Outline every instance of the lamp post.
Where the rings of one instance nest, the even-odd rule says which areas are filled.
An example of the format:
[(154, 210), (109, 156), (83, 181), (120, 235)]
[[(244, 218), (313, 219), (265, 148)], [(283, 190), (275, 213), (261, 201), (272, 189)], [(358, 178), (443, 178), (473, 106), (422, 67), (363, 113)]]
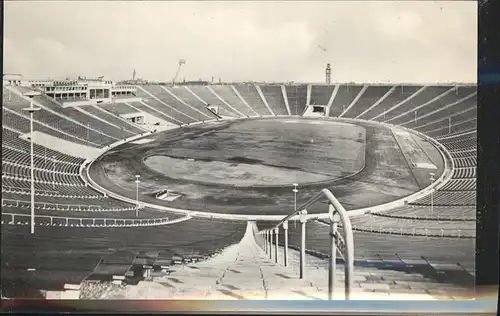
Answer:
[(451, 134), (451, 117), (449, 117), (448, 120), (448, 126), (449, 134)]
[(268, 255), (271, 255), (272, 246), (271, 237), (272, 237), (271, 235), (271, 231), (268, 230), (267, 233), (267, 245)]
[(274, 231), (275, 235), (275, 263), (278, 263), (278, 247), (279, 231), (279, 227), (276, 227)]
[(272, 259), (272, 254), (273, 250), (272, 252), (273, 244), (273, 231), (271, 230), (269, 230), (269, 239), (270, 237), (269, 246), (269, 259)]
[(31, 91), (24, 94), (26, 96), (30, 98), (30, 107), (22, 109), (30, 113), (30, 173), (31, 179), (30, 183), (31, 199), (31, 218), (30, 233), (34, 235), (35, 217), (34, 209), (35, 203), (34, 198), (35, 194), (34, 183), (34, 154), (33, 131), (33, 120), (34, 112), (40, 110), (40, 108), (34, 108), (32, 98), (37, 95), (40, 95), (41, 93), (35, 91)]
[(87, 142), (89, 142), (90, 134), (90, 122), (88, 122), (87, 125)]
[(414, 113), (415, 117), (414, 118), (414, 122), (416, 126), (417, 123), (417, 110), (415, 110)]
[[(433, 214), (433, 196), (434, 188), (432, 188), (431, 191), (431, 211)], [(433, 184), (435, 180), (434, 176), (436, 175), (433, 173), (429, 173), (430, 177), (431, 184)]]
[(267, 255), (267, 241), (268, 237), (266, 236), (268, 236), (268, 232), (266, 230), (264, 233), (264, 250)]
[(285, 240), (284, 243), (284, 266), (287, 267), (288, 265), (288, 221), (286, 221), (283, 223), (284, 235)]
[(307, 214), (307, 210), (304, 210), (300, 212), (299, 219), (301, 223), (301, 234), (300, 255), (300, 279), (304, 279), (305, 277), (305, 265), (306, 257), (305, 259), (306, 238), (306, 232)]
[(56, 159), (56, 155), (54, 155), (52, 156), (53, 168), (53, 182), (52, 180), (53, 184), (53, 188), (55, 188), (55, 169)]
[(140, 179), (139, 181), (140, 175), (135, 175), (136, 179), (135, 181), (136, 185), (136, 217), (138, 217), (139, 203), (139, 197), (138, 193), (139, 191), (139, 187)]
[[(298, 184), (296, 183), (293, 184), (294, 188), (293, 190), (294, 194), (294, 211), (297, 211), (297, 198), (298, 188), (297, 190)], [(294, 220), (294, 228), (296, 228), (296, 220)]]

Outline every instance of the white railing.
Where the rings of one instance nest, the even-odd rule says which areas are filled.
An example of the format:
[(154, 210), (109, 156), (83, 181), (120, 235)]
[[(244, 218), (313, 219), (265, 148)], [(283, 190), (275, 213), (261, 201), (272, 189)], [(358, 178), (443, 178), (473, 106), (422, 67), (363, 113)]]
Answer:
[[(43, 226), (88, 227), (110, 228), (111, 227), (144, 227), (168, 225), (188, 220), (192, 217), (186, 216), (171, 220), (167, 217), (146, 219), (147, 218), (115, 218), (93, 217), (84, 218), (78, 217), (70, 217), (46, 215), (35, 215), (35, 220), (38, 220), (38, 225)], [(9, 213), (2, 213), (2, 224), (19, 225), (29, 225), (31, 214)], [(9, 222), (4, 220), (5, 217), (10, 218)], [(44, 223), (39, 221), (44, 220)]]
[(460, 215), (445, 216), (441, 215), (417, 215), (415, 214), (411, 216), (408, 214), (400, 214), (402, 215), (394, 214), (389, 214), (373, 212), (369, 212), (370, 216), (375, 216), (388, 218), (397, 220), (426, 221), (434, 221), (441, 222), (439, 221), (448, 222), (461, 222), (476, 221), (475, 215), (474, 217), (464, 215), (458, 216)]
[[(291, 214), (283, 218), (272, 228), (260, 231), (256, 234), (264, 235), (264, 249), (272, 260), (272, 256), (273, 232), (275, 236), (274, 260), (278, 264), (278, 244), (279, 228), (282, 226), (285, 232), (284, 259), (284, 265), (288, 267), (288, 221), (292, 220), (298, 216), (301, 223), (300, 263), (299, 271), (301, 280), (305, 278), (305, 255), (307, 212), (306, 208), (325, 197), (329, 202), (329, 210), (327, 214), (330, 222), (330, 241), (329, 274), (328, 291), (330, 300), (332, 299), (335, 287), (336, 263), (336, 259), (337, 249), (344, 259), (345, 269), (345, 299), (349, 300), (353, 285), (354, 249), (353, 235), (350, 220), (346, 210), (328, 189), (324, 189), (298, 208)], [(344, 237), (337, 230), (339, 222), (343, 224)]]
[[(135, 210), (137, 206), (109, 207), (104, 207), (100, 205), (78, 204), (64, 204), (44, 202), (35, 202), (35, 209), (46, 210), (69, 211), (94, 212), (119, 212)], [(2, 206), (12, 207), (29, 208), (32, 202), (28, 201), (10, 199), (2, 199)]]
[[(103, 206), (97, 205), (75, 204), (62, 204), (46, 202), (35, 202), (35, 207), (46, 208), (52, 208), (50, 207), (61, 209), (90, 209), (101, 210)], [(3, 206), (21, 207), (25, 206), (29, 207), (32, 203), (30, 201), (26, 201), (11, 199), (2, 198), (1, 203), (2, 207)]]
[(476, 230), (472, 228), (469, 229), (465, 228), (461, 229), (457, 228), (431, 228), (401, 227), (393, 226), (395, 227), (373, 226), (374, 225), (368, 226), (364, 225), (362, 226), (354, 225), (352, 228), (353, 231), (367, 232), (371, 233), (382, 234), (405, 236), (434, 237), (437, 238), (456, 238), (469, 239), (476, 238)]
[[(43, 196), (54, 197), (78, 199), (89, 199), (98, 200), (102, 198), (102, 196), (100, 195), (80, 195), (60, 194), (56, 192), (58, 191), (54, 191), (42, 190), (36, 189), (35, 192), (36, 196)], [(23, 195), (30, 195), (30, 188), (10, 187), (2, 186), (2, 192), (9, 193), (13, 193)]]

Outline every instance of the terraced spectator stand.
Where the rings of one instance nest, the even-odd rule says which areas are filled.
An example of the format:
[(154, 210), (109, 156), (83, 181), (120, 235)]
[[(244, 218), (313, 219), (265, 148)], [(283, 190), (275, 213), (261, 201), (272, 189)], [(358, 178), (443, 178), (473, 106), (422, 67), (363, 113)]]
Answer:
[[(117, 139), (105, 133), (97, 130), (97, 128), (101, 127), (106, 130), (106, 124), (82, 113), (70, 108), (63, 108), (52, 100), (47, 98), (42, 95), (34, 97), (35, 105), (40, 107), (35, 119), (35, 126), (37, 131), (46, 132), (60, 138), (79, 143), (96, 147), (102, 146)], [(16, 124), (18, 127), (24, 116), (19, 107), (28, 103), (26, 99), (22, 99), (23, 104), (18, 105), (13, 103), (6, 103), (7, 108), (3, 109), (9, 111), (10, 115), (5, 112), (2, 114), (7, 115), (14, 120), (18, 120), (18, 124), (9, 120), (9, 125)], [(92, 122), (92, 125), (81, 123), (83, 122)], [(115, 132), (121, 133), (117, 128)]]
[[(435, 219), (426, 218), (420, 219), (411, 217), (405, 218), (390, 216), (385, 216), (385, 214), (372, 214), (366, 215), (351, 217), (352, 227), (353, 231), (370, 233), (371, 234), (382, 234), (398, 236), (420, 236), (428, 238), (434, 237), (443, 238), (474, 239), (476, 234), (475, 227), (470, 225), (471, 220), (456, 220), (450, 219), (442, 221)], [(328, 220), (320, 219), (317, 221), (323, 225), (329, 225)], [(340, 224), (338, 228), (343, 228)]]
[(247, 117), (256, 117), (261, 116), (251, 108), (241, 96), (234, 86), (228, 85), (213, 85), (209, 87), (213, 93), (220, 99), (224, 102), (229, 104), (238, 112), (242, 114)]
[[(29, 159), (30, 149), (29, 142), (20, 138), (22, 132), (4, 124), (2, 128), (2, 158), (8, 160), (15, 161), (19, 163), (24, 162), (28, 163)], [(39, 164), (41, 166), (45, 166), (49, 167), (49, 163), (55, 161), (57, 166), (63, 164), (68, 166), (68, 168), (77, 166), (80, 166), (84, 159), (79, 158), (67, 155), (39, 145), (34, 144), (35, 160), (35, 164)], [(55, 157), (54, 161), (48, 158), (50, 157)]]
[[(369, 214), (372, 216), (377, 216), (384, 217), (407, 220), (432, 221), (442, 222), (443, 221), (452, 221), (467, 222), (476, 221), (475, 217), (471, 216), (464, 215), (458, 212), (452, 212), (456, 208), (447, 207), (446, 210), (441, 213), (441, 217), (439, 212), (434, 213), (430, 213), (427, 207), (419, 209), (418, 207), (407, 207), (407, 208), (384, 213), (370, 212)], [(476, 209), (472, 208), (468, 208), (471, 215), (474, 215)]]
[[(381, 270), (367, 276), (371, 281), (382, 280), (391, 294), (399, 292), (415, 294), (426, 288), (431, 292), (438, 291), (447, 292), (446, 288), (460, 286), (471, 287), (474, 283), (474, 243), (472, 239), (468, 239), (424, 237), (401, 237), (397, 235), (382, 235), (359, 231), (354, 233), (356, 249), (355, 256), (355, 279), (368, 266)], [(313, 256), (322, 261), (322, 266), (327, 269), (330, 247), (329, 243), (324, 236), (328, 236), (330, 226), (311, 220), (308, 224), (307, 237), (308, 242), (306, 254)], [(300, 252), (300, 225), (295, 230), (292, 224), (290, 228), (290, 248)], [(284, 246), (283, 242), (284, 236), (281, 230), (279, 258), (283, 258)], [(259, 229), (264, 229), (272, 227), (273, 223), (265, 223), (259, 222)], [(341, 269), (344, 261), (339, 257), (337, 264)], [(310, 270), (306, 268), (306, 279), (310, 277)], [(327, 281), (323, 272), (323, 284)], [(411, 280), (413, 284), (404, 284)], [(257, 242), (262, 246), (263, 240)], [(290, 267), (299, 266), (292, 263)], [(382, 290), (381, 284), (378, 290)], [(409, 243), (413, 247), (408, 247)], [(427, 279), (424, 284), (423, 279)]]
[[(159, 274), (163, 267), (164, 273), (169, 273), (183, 264), (196, 262), (203, 258), (207, 258), (241, 239), (244, 231), (245, 223), (240, 221), (223, 221), (200, 219), (189, 219), (169, 226), (137, 227), (81, 227), (77, 228), (69, 226), (39, 227), (36, 235), (26, 235), (26, 228), (15, 225), (2, 226), (2, 238), (4, 242), (2, 249), (2, 288), (9, 297), (40, 297), (35, 291), (51, 290), (62, 291), (65, 283), (82, 283), (82, 296), (90, 289), (98, 290), (106, 287), (98, 280), (109, 280), (109, 284), (115, 279), (117, 284), (136, 282), (144, 277), (143, 265), (147, 269), (152, 265), (154, 270), (146, 273)], [(64, 260), (61, 260), (61, 253), (64, 253)], [(118, 243), (121, 250), (116, 250)], [(200, 234), (192, 234), (195, 230)]]
[(307, 90), (308, 90), (307, 86), (301, 85), (295, 85), (293, 86), (287, 86), (283, 89), (285, 90), (284, 94), (286, 95), (287, 99), (286, 103), (289, 105), (291, 116), (301, 116), (304, 112), (306, 108), (307, 98)]

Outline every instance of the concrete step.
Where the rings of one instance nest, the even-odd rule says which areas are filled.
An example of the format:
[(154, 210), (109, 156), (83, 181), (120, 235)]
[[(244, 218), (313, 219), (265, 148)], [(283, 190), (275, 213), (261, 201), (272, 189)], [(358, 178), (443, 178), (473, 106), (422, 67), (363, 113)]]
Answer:
[(64, 290), (62, 291), (46, 291), (45, 296), (46, 299), (55, 300), (63, 299), (74, 300), (78, 300), (80, 296), (80, 291), (78, 290)]
[(270, 278), (265, 278), (264, 283), (267, 289), (299, 289), (305, 287), (313, 287), (313, 285), (310, 281), (306, 280), (296, 279), (271, 278)]
[(195, 277), (193, 276), (207, 277), (220, 278), (224, 275), (225, 270), (218, 268), (204, 268), (200, 269), (185, 269), (177, 271), (171, 273), (170, 276), (181, 278), (186, 277)]
[(211, 276), (201, 276), (197, 275), (193, 276), (185, 276), (181, 277), (175, 276), (170, 275), (170, 276), (163, 277), (161, 281), (171, 283), (174, 287), (178, 288), (185, 287), (192, 287), (193, 285), (202, 284), (215, 285), (217, 280), (217, 279)]
[(227, 270), (224, 274), (222, 278), (222, 281), (226, 281), (231, 280), (231, 282), (245, 282), (250, 281), (254, 282), (256, 280), (261, 280), (262, 278), (262, 274), (258, 271), (249, 271), (245, 273), (235, 273), (231, 271)]
[(451, 291), (455, 291), (462, 292), (460, 291), (465, 291), (468, 289), (461, 286), (447, 283), (420, 282), (402, 281), (396, 281), (395, 284), (399, 284), (402, 285), (407, 286), (411, 289), (442, 290)]
[(216, 287), (209, 292), (206, 299), (236, 300), (246, 300), (250, 299), (255, 300), (259, 300), (266, 299), (266, 293), (263, 288), (259, 289), (244, 289), (246, 290), (238, 289), (234, 289), (226, 287), (221, 285)]
[(286, 288), (277, 290), (268, 290), (267, 300), (320, 300), (321, 298), (320, 292), (316, 288), (312, 287), (303, 287), (299, 289), (290, 289)]
[(242, 278), (238, 280), (239, 279), (224, 279), (226, 278), (222, 279), (218, 285), (223, 285), (229, 288), (231, 288), (237, 290), (246, 290), (263, 289), (264, 285), (263, 280), (259, 279), (248, 279)]

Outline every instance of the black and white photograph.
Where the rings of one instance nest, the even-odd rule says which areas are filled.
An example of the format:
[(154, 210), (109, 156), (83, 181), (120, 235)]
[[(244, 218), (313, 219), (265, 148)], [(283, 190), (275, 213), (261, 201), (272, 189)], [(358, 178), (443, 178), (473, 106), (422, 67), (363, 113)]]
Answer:
[(3, 37), (1, 260), (1, 299), (92, 300), (368, 300), (399, 301), (472, 300), (475, 294), (477, 131), (477, 3), (471, 1), (4, 1)]

